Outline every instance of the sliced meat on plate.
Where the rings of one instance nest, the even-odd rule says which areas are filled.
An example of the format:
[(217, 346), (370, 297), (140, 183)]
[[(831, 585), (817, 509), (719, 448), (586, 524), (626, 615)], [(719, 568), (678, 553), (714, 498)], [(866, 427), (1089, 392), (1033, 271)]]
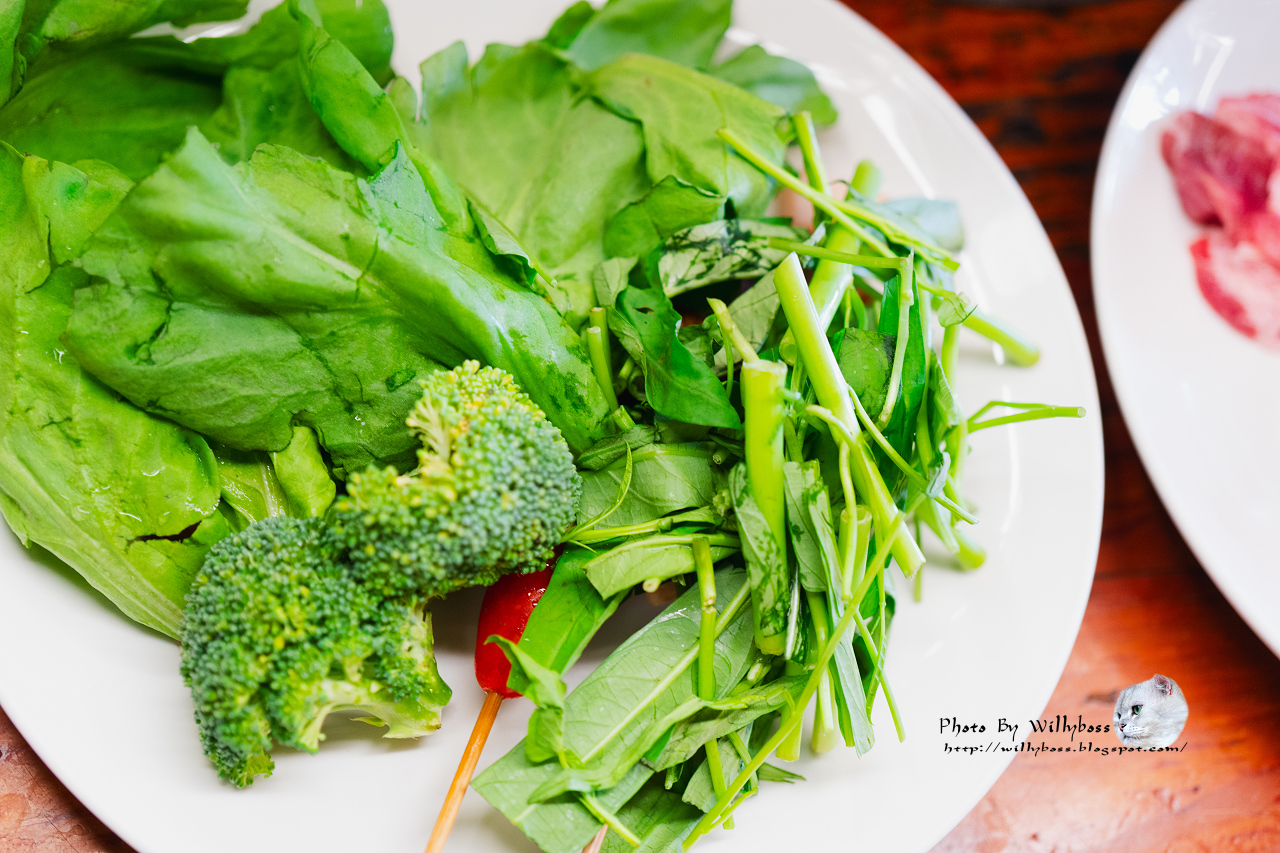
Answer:
[(1199, 288), (1214, 310), (1236, 329), (1267, 347), (1280, 349), (1280, 268), (1274, 265), (1250, 242), (1233, 243), (1223, 232), (1214, 230), (1191, 246)]
[(1226, 125), (1194, 112), (1177, 115), (1161, 138), (1162, 155), (1172, 172), (1183, 207), (1189, 217), (1201, 225), (1224, 225), (1234, 236), (1247, 226), (1248, 217), (1266, 211), (1268, 192), (1267, 184), (1277, 161), (1261, 140), (1240, 133)]

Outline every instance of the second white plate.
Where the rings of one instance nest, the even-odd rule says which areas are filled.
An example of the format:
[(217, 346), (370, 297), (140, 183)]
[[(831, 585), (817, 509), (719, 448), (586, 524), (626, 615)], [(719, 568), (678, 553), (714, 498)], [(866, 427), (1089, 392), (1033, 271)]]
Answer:
[(1092, 228), (1092, 264), (1098, 320), (1111, 376), (1130, 431), (1160, 496), (1188, 544), (1230, 602), (1273, 651), (1280, 653), (1280, 445), (1276, 439), (1280, 416), (1280, 352), (1265, 349), (1228, 326), (1200, 295), (1188, 248), (1201, 230), (1185, 216), (1158, 146), (1170, 115), (1185, 110), (1213, 113), (1221, 96), (1280, 91), (1280, 69), (1276, 46), (1280, 38), (1280, 4), (1271, 0), (1191, 0), (1166, 22), (1135, 67), (1111, 119), (1095, 188)]

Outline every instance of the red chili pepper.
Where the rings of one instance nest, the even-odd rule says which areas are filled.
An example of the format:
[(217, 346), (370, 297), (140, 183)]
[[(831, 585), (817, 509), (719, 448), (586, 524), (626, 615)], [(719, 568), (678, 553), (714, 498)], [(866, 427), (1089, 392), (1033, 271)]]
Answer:
[(476, 678), (481, 688), (508, 699), (520, 695), (507, 687), (511, 664), (497, 643), (485, 643), (490, 636), (497, 635), (517, 643), (521, 637), (534, 607), (545, 592), (551, 577), (556, 558), (552, 558), (544, 570), (525, 574), (511, 573), (503, 576), (486, 590), (479, 617), (475, 661)]

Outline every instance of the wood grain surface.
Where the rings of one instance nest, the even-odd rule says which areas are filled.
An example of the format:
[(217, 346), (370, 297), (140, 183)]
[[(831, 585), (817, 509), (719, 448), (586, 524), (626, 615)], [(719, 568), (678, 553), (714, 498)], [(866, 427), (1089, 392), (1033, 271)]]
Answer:
[[(1184, 751), (1152, 754), (1021, 753), (973, 811), (935, 849), (935, 853), (1019, 851), (1280, 851), (1280, 663), (1244, 625), (1197, 564), (1158, 501), (1124, 427), (1098, 346), (1088, 263), (1088, 220), (1093, 178), (1106, 123), (1125, 78), (1142, 48), (1177, 4), (1171, 0), (1125, 0), (1052, 8), (1011, 9), (928, 0), (844, 0), (908, 51), (955, 97), (998, 149), (1031, 199), (1058, 251), (1086, 325), (1100, 383), (1106, 440), (1107, 490), (1102, 541), (1094, 586), (1076, 646), (1043, 717), (1108, 723), (1117, 691), (1158, 671), (1178, 680), (1191, 706)], [(128, 853), (129, 848), (84, 809), (40, 762), (0, 710), (0, 853)], [(1044, 733), (1031, 739), (1052, 746), (1072, 744), (1067, 735)], [(1114, 747), (1114, 734), (1107, 733), (1094, 743)]]

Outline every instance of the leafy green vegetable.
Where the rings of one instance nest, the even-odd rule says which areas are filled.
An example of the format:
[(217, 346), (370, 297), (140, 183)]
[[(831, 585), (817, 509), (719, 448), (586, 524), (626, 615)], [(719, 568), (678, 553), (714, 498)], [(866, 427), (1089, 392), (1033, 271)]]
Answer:
[(610, 326), (631, 358), (640, 366), (645, 378), (644, 393), (648, 402), (656, 411), (673, 419), (687, 423), (733, 428), (740, 426), (740, 420), (719, 380), (705, 362), (694, 357), (676, 335), (682, 317), (672, 306), (669, 298), (659, 290), (628, 287), (618, 295), (616, 304), (609, 313)]
[(758, 618), (757, 633), (772, 637), (786, 636), (788, 627), (786, 621), (791, 595), (785, 550), (779, 546), (768, 520), (752, 496), (745, 465), (735, 466), (730, 475), (730, 487), (748, 573), (753, 592), (753, 610)]
[(292, 441), (284, 450), (270, 453), (271, 463), (281, 488), (287, 499), (291, 514), (297, 517), (319, 517), (324, 515), (335, 499), (336, 487), (325, 464), (315, 432), (305, 427), (294, 426)]
[(103, 3), (92, 0), (50, 0), (28, 3), (18, 0), (5, 3), (0, 12), (0, 105), (21, 86), (29, 66), (50, 46), (60, 44), (84, 48), (127, 36), (160, 22), (171, 22), (178, 27), (202, 21), (213, 21), (237, 18), (244, 14), (248, 0), (138, 0), (126, 3)]
[(81, 271), (64, 265), (51, 271), (59, 257), (66, 257), (119, 201), (129, 183), (103, 164), (84, 164), (91, 174), (67, 165), (25, 158), (6, 146), (0, 149), (0, 253), (7, 259), (0, 277), (0, 300), (5, 340), (0, 349), (0, 505), (10, 526), (24, 543), (37, 542), (70, 564), (133, 619), (174, 636), (177, 632), (184, 594), (208, 547), (230, 529), (219, 511), (220, 478), (215, 457), (203, 438), (169, 421), (146, 414), (123, 401), (83, 370), (58, 339), (70, 312), (73, 289), (85, 279)]
[[(684, 705), (696, 711), (691, 665), (697, 654), (700, 608), (693, 588), (622, 645), (565, 699), (562, 748), (585, 766), (607, 774), (620, 765), (627, 772), (615, 786), (587, 794), (605, 808), (616, 811), (639, 790), (653, 772), (640, 764), (626, 765), (626, 753), (639, 745), (646, 749), (665, 731), (655, 726)], [(534, 765), (527, 757), (524, 745), (519, 745), (475, 778), (471, 785), (549, 853), (567, 853), (581, 849), (602, 824), (575, 794), (565, 793), (540, 802), (532, 799), (534, 792), (567, 772), (557, 760)], [(744, 577), (741, 572), (717, 572), (717, 609), (728, 623), (716, 644), (715, 680), (727, 690), (741, 679), (750, 661), (751, 641), (750, 620), (742, 606), (745, 599)]]
[(131, 195), (90, 244), (83, 267), (101, 278), (79, 295), (66, 336), (72, 350), (100, 376), (134, 401), (225, 443), (243, 449), (281, 450), (291, 439), (294, 422), (313, 427), (340, 470), (362, 467), (372, 461), (404, 461), (414, 446), (403, 419), (419, 393), (414, 381), (436, 368), (433, 358), (451, 362), (470, 356), (507, 367), (571, 440), (587, 445), (605, 414), (579, 341), (561, 325), (549, 306), (527, 291), (509, 286), (483, 247), (432, 227), (440, 221), (418, 174), (402, 154), (371, 181), (353, 178), (284, 148), (265, 146), (244, 166), (228, 167), (195, 130), (186, 144)]
[(837, 356), (841, 372), (869, 412), (879, 412), (885, 404), (895, 345), (895, 335), (852, 328), (844, 330)]
[(644, 143), (638, 126), (579, 96), (572, 67), (545, 45), (535, 42), (506, 57), (468, 69), (468, 57), (460, 42), (423, 62), (423, 120), (430, 136), (430, 149), (454, 178), (521, 239), (537, 259), (569, 292), (568, 299), (573, 315), (584, 317), (592, 303), (590, 271), (604, 258), (602, 239), (605, 224), (621, 204), (643, 194), (646, 182), (641, 162)]
[(786, 255), (784, 251), (770, 248), (767, 241), (770, 236), (801, 240), (806, 235), (799, 229), (770, 222), (736, 219), (707, 222), (678, 232), (667, 239), (656, 258), (656, 269), (651, 277), (670, 296), (710, 284), (735, 278), (758, 278), (772, 271)]
[(811, 71), (805, 66), (791, 59), (772, 55), (759, 45), (751, 45), (724, 62), (711, 69), (710, 73), (764, 100), (777, 105), (791, 114), (808, 111), (817, 125), (832, 125), (837, 119), (837, 113), (829, 98), (821, 90)]
[(715, 135), (718, 130), (726, 127), (758, 149), (771, 162), (782, 163), (787, 137), (778, 131), (782, 110), (727, 83), (655, 57), (631, 54), (594, 71), (587, 80), (588, 91), (616, 114), (641, 123), (645, 146), (645, 170), (654, 184), (672, 175), (694, 192), (731, 201), (738, 218), (759, 218), (773, 196), (773, 182), (736, 155)]
[(567, 47), (567, 52), (578, 65), (587, 70), (592, 70), (630, 53), (648, 54), (697, 69), (707, 68), (730, 23), (731, 0), (611, 0), (583, 24)]
[(151, 54), (145, 47), (124, 41), (35, 66), (22, 90), (0, 109), (0, 138), (23, 152), (66, 163), (94, 159), (109, 162), (135, 182), (153, 172), (163, 156), (181, 144), (189, 126), (204, 122), (218, 109), (222, 96), (219, 76), (175, 72), (174, 64)]
[[(725, 485), (725, 477), (713, 461), (716, 453), (712, 446), (702, 444), (664, 445), (643, 447), (632, 454), (633, 470), (630, 485), (620, 507), (607, 518), (610, 527), (620, 527), (650, 521), (680, 509), (709, 506)], [(623, 459), (603, 469), (583, 474), (583, 496), (578, 513), (579, 521), (591, 518), (613, 504), (624, 473)]]
[[(910, 455), (917, 413), (922, 401), (927, 378), (927, 361), (919, 291), (912, 282), (914, 300), (909, 309), (908, 326), (909, 333), (903, 362), (899, 397), (894, 402), (893, 413), (886, 426), (882, 426), (882, 432), (899, 454), (905, 457)], [(899, 335), (899, 297), (902, 278), (894, 277), (885, 284), (879, 319), (878, 331), (885, 335)], [(877, 448), (877, 458), (882, 474), (889, 483), (898, 479), (892, 464)], [(874, 418), (881, 411), (868, 408)]]
[[(694, 569), (694, 557), (690, 547), (692, 543), (690, 535), (659, 535), (632, 540), (592, 559), (586, 566), (587, 577), (602, 596), (611, 596), (647, 581), (659, 581), (687, 574)], [(713, 562), (734, 554), (738, 549), (738, 540), (728, 536), (713, 537), (711, 552)]]
[(895, 213), (915, 224), (919, 232), (925, 237), (950, 252), (958, 252), (963, 249), (965, 240), (963, 224), (958, 207), (954, 201), (922, 198), (903, 198), (886, 201), (879, 206), (884, 210)]

